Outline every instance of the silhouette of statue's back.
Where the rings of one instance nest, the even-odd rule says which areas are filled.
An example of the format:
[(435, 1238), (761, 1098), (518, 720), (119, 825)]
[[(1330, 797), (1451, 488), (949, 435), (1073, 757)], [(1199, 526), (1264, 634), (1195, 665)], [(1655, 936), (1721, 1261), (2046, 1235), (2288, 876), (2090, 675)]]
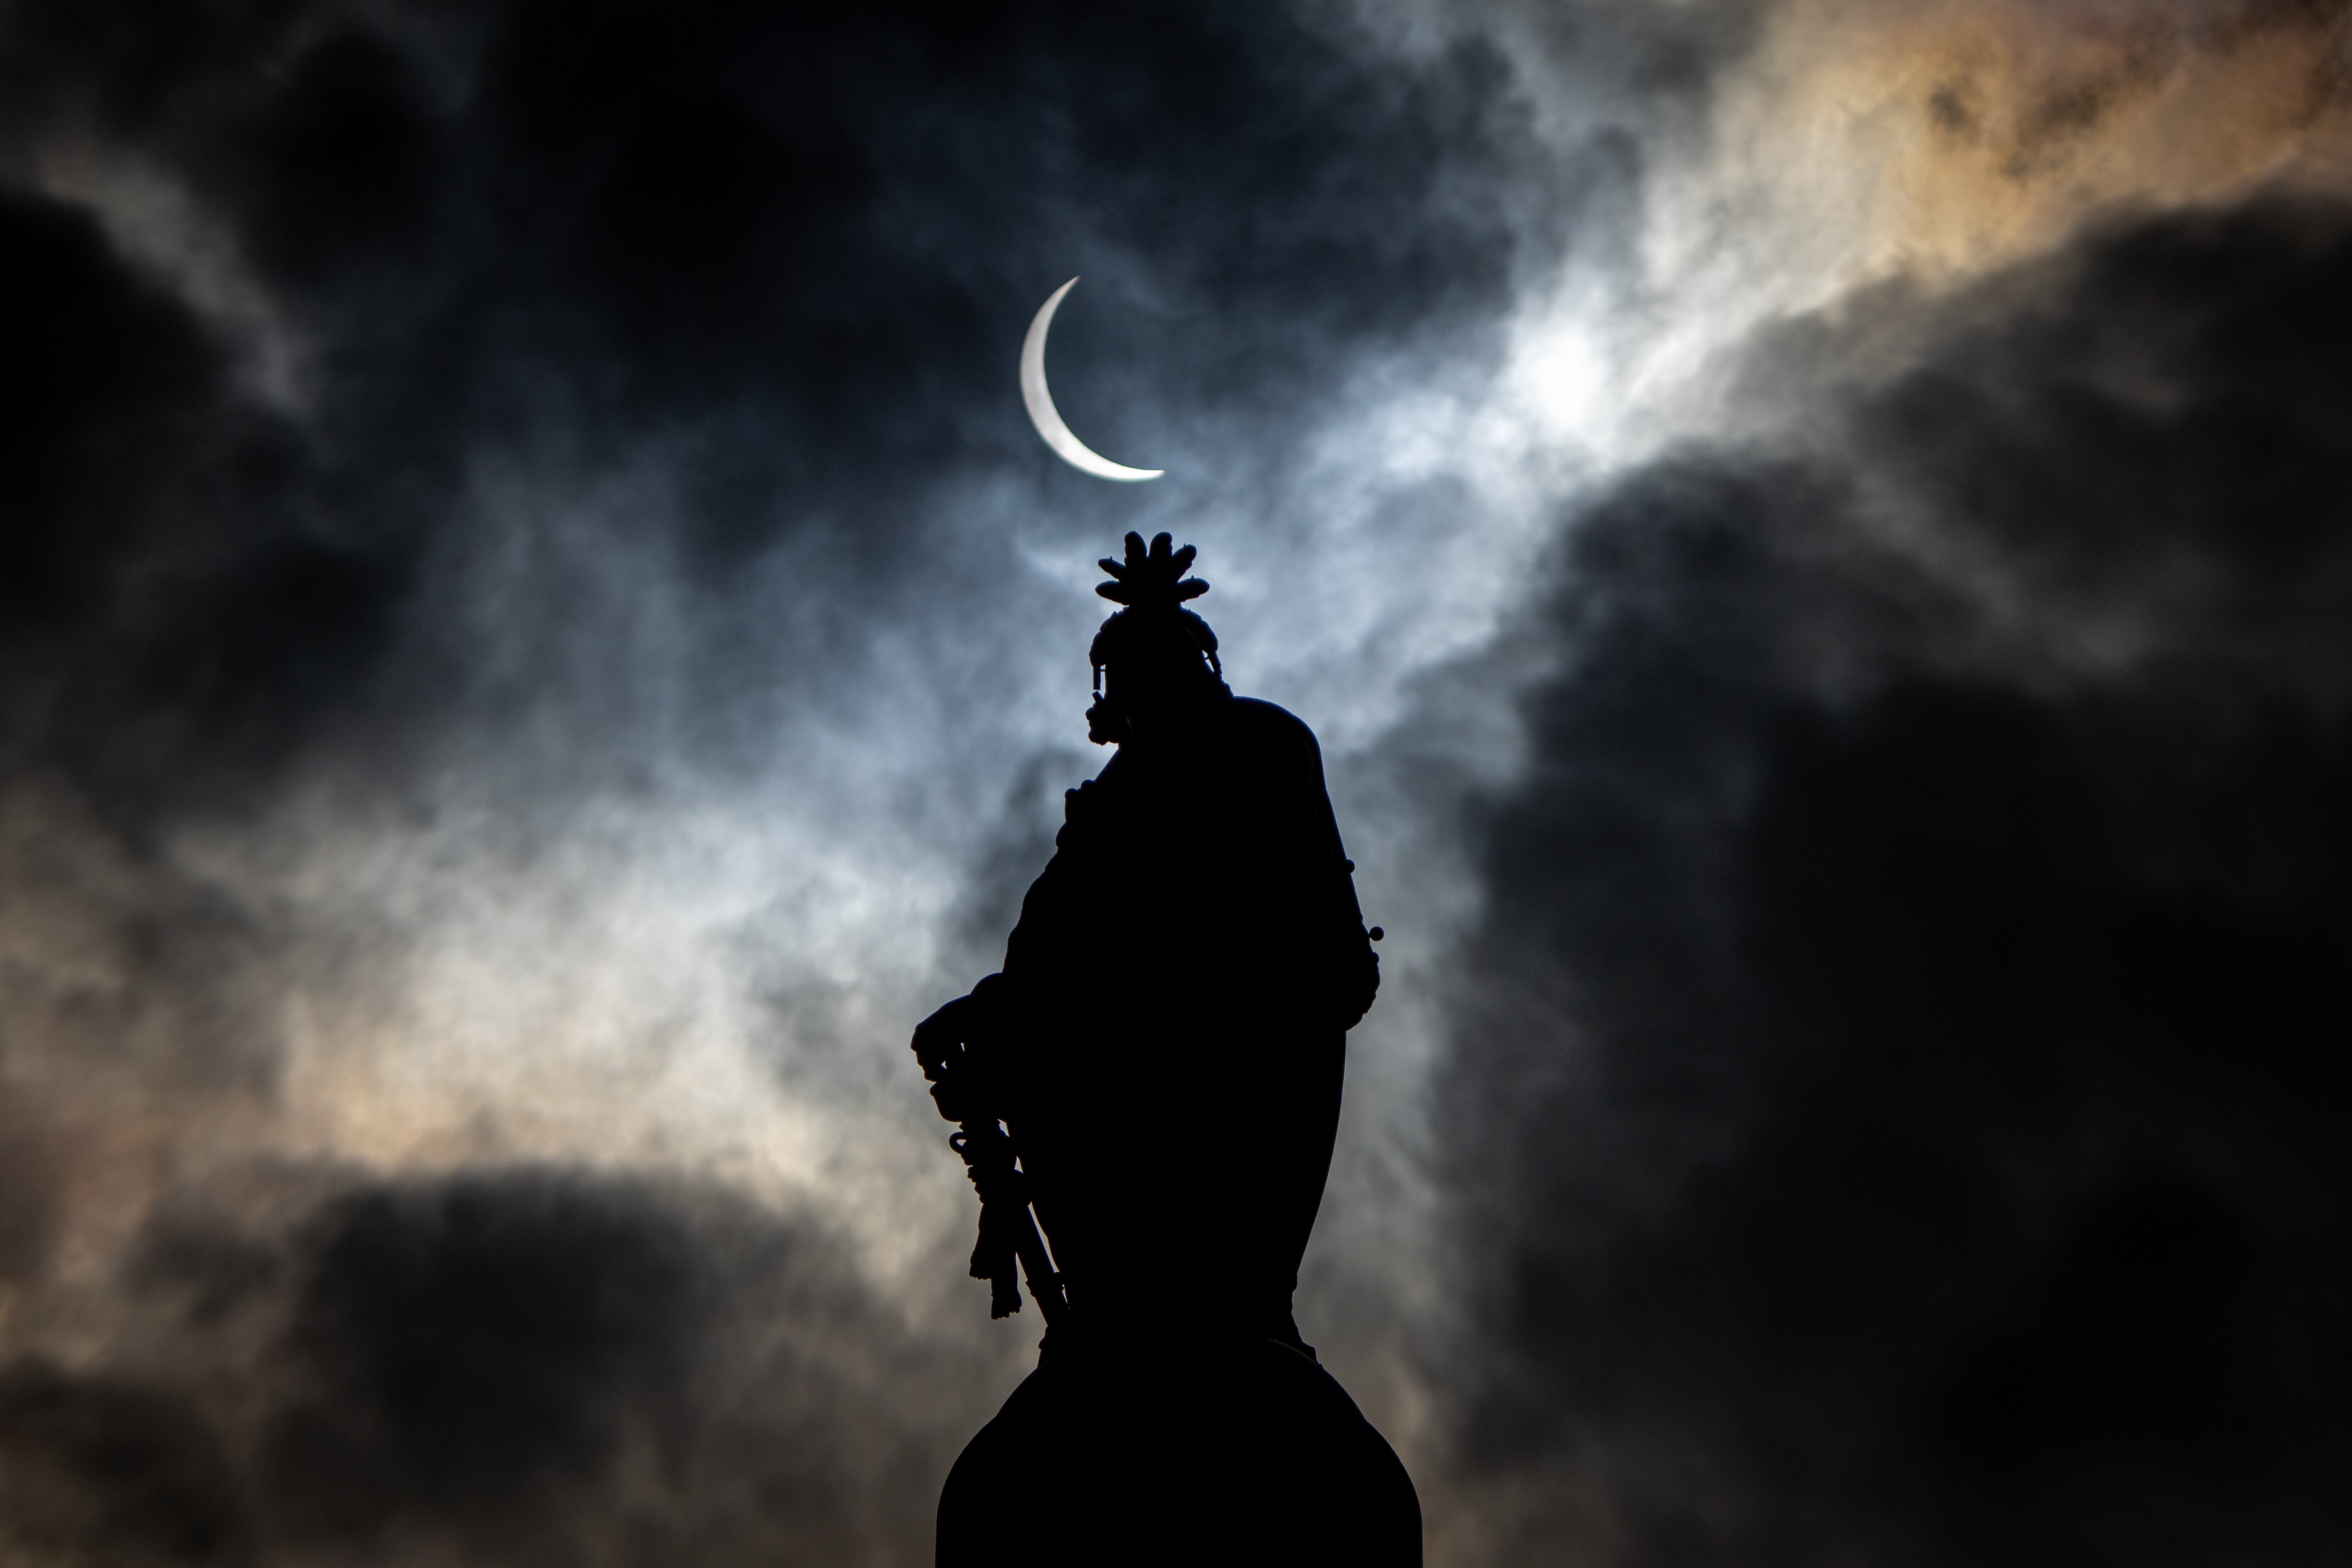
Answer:
[(1181, 604), (1206, 588), (1182, 576), (1194, 553), (1132, 534), (1102, 594), (1127, 605), (1097, 637), (1093, 663), (1109, 683), (1089, 715), (1092, 737), (1120, 747), (1100, 777), (1071, 792), (1055, 857), (1028, 892), (1001, 973), (924, 1022), (915, 1046), (983, 1194), (984, 1211), (973, 1272), (994, 1280), (997, 1315), (1017, 1309), (1016, 1257), (1050, 1322), (1038, 1368), (966, 1448), (940, 1500), (937, 1559), (943, 1567), (1050, 1558), (1073, 1563), (1420, 1563), (1419, 1506), (1402, 1464), (1297, 1335), (1290, 1300), (1329, 1165), (1339, 1111), (1346, 1033), (1370, 1004), (1379, 977), (1309, 730), (1276, 706), (1233, 697), (1221, 679), (1213, 633)]

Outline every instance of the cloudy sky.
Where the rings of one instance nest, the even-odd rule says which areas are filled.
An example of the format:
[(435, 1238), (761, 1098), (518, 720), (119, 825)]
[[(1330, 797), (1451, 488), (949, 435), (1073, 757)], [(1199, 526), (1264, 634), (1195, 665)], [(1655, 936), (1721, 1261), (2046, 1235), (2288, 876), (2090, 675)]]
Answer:
[[(1301, 1328), (1409, 1461), (1438, 1564), (2306, 1564), (2352, 1553), (2352, 11), (2329, 0), (1497, 0), (814, 8), (727, 0), (8, 0), (0, 37), (0, 1561), (30, 1565), (919, 1563), (946, 1465), (1030, 1363), (1034, 1313), (995, 1324), (963, 1266), (974, 1206), (904, 1046), (913, 1020), (992, 967), (1087, 745), (1092, 563), (1130, 528), (1197, 543), (1230, 679), (1317, 728), (1388, 984), (1352, 1043), (1343, 1142), (1300, 1298)], [(1167, 479), (1118, 487), (1059, 465), (1024, 421), (1014, 371), (1029, 314), (1076, 274), (1053, 341), (1055, 395), (1083, 439)]]

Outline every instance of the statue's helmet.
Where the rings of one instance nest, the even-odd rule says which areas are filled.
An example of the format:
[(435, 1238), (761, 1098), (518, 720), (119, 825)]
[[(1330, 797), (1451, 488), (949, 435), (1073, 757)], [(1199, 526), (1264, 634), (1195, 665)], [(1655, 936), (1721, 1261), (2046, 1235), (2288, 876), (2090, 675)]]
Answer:
[(1126, 606), (1105, 622), (1093, 641), (1090, 655), (1097, 691), (1105, 668), (1115, 668), (1145, 673), (1153, 684), (1198, 685), (1204, 689), (1222, 687), (1217, 639), (1206, 621), (1182, 605), (1206, 593), (1210, 585), (1201, 579), (1183, 576), (1197, 554), (1192, 544), (1171, 550), (1171, 535), (1162, 531), (1147, 548), (1139, 533), (1127, 533), (1125, 563), (1104, 557), (1099, 563), (1113, 580), (1097, 585), (1098, 595)]

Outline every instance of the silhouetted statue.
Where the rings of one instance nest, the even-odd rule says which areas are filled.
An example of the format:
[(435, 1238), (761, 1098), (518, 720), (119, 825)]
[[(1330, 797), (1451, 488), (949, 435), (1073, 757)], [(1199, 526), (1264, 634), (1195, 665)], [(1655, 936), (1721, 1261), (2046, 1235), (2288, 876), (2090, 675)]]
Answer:
[(996, 1316), (1019, 1310), (1017, 1263), (1048, 1322), (1038, 1367), (961, 1455), (940, 1501), (937, 1560), (945, 1568), (1002, 1563), (1420, 1563), (1419, 1506), (1402, 1465), (1299, 1338), (1290, 1300), (1329, 1166), (1340, 1105), (1346, 1033), (1371, 1005), (1379, 976), (1309, 729), (1281, 708), (1230, 694), (1208, 625), (1182, 605), (1208, 586), (1183, 575), (1195, 552), (1130, 534), (1099, 594), (1125, 605), (1095, 638), (1090, 739), (1119, 747), (1099, 777), (1070, 792), (1055, 856), (1028, 892), (1002, 970), (923, 1022), (913, 1044), (984, 1201), (973, 1275), (992, 1280)]

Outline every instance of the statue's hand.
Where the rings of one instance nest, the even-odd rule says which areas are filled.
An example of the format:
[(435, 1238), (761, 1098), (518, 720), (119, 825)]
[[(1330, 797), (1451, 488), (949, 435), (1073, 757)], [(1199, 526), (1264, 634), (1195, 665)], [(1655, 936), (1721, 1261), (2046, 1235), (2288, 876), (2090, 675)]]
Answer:
[(971, 1048), (987, 1028), (990, 995), (997, 977), (992, 975), (974, 987), (974, 992), (948, 1003), (919, 1024), (909, 1043), (927, 1080), (933, 1084), (931, 1094), (944, 1119), (959, 1122), (982, 1118), (987, 1113), (979, 1102), (981, 1072)]
[(918, 1024), (909, 1045), (928, 1081), (937, 1083), (949, 1072), (963, 1053), (972, 999), (969, 994), (950, 1001)]

